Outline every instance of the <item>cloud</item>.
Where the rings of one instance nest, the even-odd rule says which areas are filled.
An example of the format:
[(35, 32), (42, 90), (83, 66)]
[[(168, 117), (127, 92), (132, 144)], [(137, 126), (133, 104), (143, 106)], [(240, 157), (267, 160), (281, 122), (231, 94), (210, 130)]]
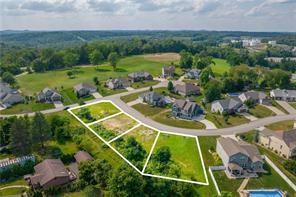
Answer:
[(114, 13), (119, 11), (122, 7), (122, 4), (121, 6), (120, 2), (104, 0), (89, 0), (87, 1), (89, 9), (93, 10), (97, 12), (114, 12)]
[(221, 2), (220, 2), (217, 0), (200, 0), (196, 2), (195, 7), (195, 11), (200, 14), (204, 14), (209, 13), (216, 10), (219, 6), (222, 6)]
[(20, 9), (23, 9), (33, 11), (54, 12), (58, 13), (74, 11), (76, 10), (75, 5), (75, 1), (40, 1), (34, 0), (32, 1), (26, 1), (20, 5)]

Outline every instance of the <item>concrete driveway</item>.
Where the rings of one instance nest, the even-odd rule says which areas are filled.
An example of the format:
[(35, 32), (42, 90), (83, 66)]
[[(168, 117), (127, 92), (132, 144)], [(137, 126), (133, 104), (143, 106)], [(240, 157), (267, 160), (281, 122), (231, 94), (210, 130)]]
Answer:
[(128, 92), (133, 91), (134, 91), (134, 88), (130, 87), (126, 87), (126, 89)]
[(202, 120), (198, 121), (202, 123), (206, 126), (206, 129), (217, 129), (217, 128), (214, 123), (206, 119), (204, 119)]
[(266, 105), (262, 105), (265, 107), (269, 109), (275, 113), (277, 115), (283, 115), (286, 114), (277, 108), (273, 106)]
[(245, 118), (251, 121), (259, 120), (258, 119), (258, 118), (248, 113), (241, 113), (239, 114), (245, 117)]
[(60, 101), (56, 101), (52, 104), (54, 104), (55, 108), (63, 108), (64, 106), (62, 102)]
[(296, 112), (295, 107), (294, 109), (291, 105), (290, 106), (288, 102), (284, 101), (275, 101), (280, 105), (290, 114), (296, 114)]
[(97, 92), (93, 92), (95, 93), (92, 93), (92, 96), (97, 99), (98, 98), (103, 98), (103, 96)]

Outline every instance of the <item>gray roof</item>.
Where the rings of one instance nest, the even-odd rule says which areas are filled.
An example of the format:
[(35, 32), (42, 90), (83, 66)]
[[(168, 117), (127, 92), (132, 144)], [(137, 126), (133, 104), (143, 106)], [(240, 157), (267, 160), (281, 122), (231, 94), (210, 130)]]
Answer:
[(286, 90), (282, 89), (284, 90), (279, 89), (275, 89), (271, 91), (274, 93), (275, 97), (296, 97), (296, 90)]
[(151, 76), (151, 74), (147, 72), (143, 71), (138, 71), (140, 72), (134, 72), (127, 75), (132, 78), (136, 78), (141, 77), (146, 78), (150, 76)]
[(69, 177), (68, 171), (67, 170), (64, 165), (60, 159), (47, 159), (45, 160), (34, 167), (35, 171), (35, 173), (31, 178), (34, 184), (38, 183), (42, 186), (49, 182), (49, 181), (53, 180), (58, 177)]
[(93, 85), (86, 83), (82, 83), (75, 85), (74, 88), (76, 91), (80, 91), (82, 89), (86, 89), (90, 90), (95, 89), (97, 88)]
[(185, 74), (193, 76), (198, 77), (201, 71), (201, 70), (194, 68), (195, 69), (191, 69)]
[(285, 143), (288, 147), (292, 149), (296, 148), (296, 129), (292, 129), (287, 131), (274, 131), (267, 129), (263, 129), (265, 130), (261, 131), (261, 134), (265, 136), (273, 136), (285, 142)]
[(84, 151), (78, 151), (74, 156), (75, 160), (79, 163), (83, 161), (93, 160), (93, 158), (88, 152)]
[(241, 94), (246, 96), (245, 97), (249, 100), (257, 100), (266, 99), (267, 96), (266, 95), (264, 92), (254, 91), (248, 91)]
[(240, 99), (236, 98), (238, 97), (233, 97), (231, 98), (223, 99), (214, 101), (212, 104), (216, 103), (220, 103), (220, 105), (221, 105), (223, 109), (235, 109), (239, 107), (243, 104)]
[(146, 92), (141, 95), (139, 96), (142, 98), (146, 98), (147, 100), (154, 101), (159, 101), (160, 99), (164, 99), (164, 96), (161, 94), (154, 92)]
[(194, 102), (188, 101), (181, 99), (179, 99), (175, 101), (174, 105), (179, 108), (183, 110), (188, 111), (193, 109), (197, 107), (200, 107)]
[(175, 90), (179, 92), (183, 92), (187, 94), (187, 93), (192, 92), (199, 92), (200, 88), (197, 86), (191, 83), (185, 83), (184, 85), (178, 84), (175, 86)]
[(108, 84), (110, 82), (114, 84), (124, 84), (129, 83), (129, 82), (128, 78), (120, 77), (121, 78), (116, 78), (108, 79), (107, 82)]
[(174, 73), (175, 71), (175, 66), (171, 66), (173, 65), (169, 66), (163, 66), (163, 68), (162, 68), (165, 73)]
[(2, 99), (2, 103), (7, 104), (5, 103), (12, 104), (17, 103), (23, 101), (24, 98), (18, 93), (10, 93), (8, 94)]
[(237, 141), (231, 138), (225, 138), (221, 137), (217, 139), (219, 140), (218, 141), (221, 145), (223, 149), (229, 157), (239, 153), (243, 154), (247, 156), (251, 159), (252, 162), (256, 162), (259, 161), (263, 162), (262, 158), (256, 146), (249, 144), (243, 141)]

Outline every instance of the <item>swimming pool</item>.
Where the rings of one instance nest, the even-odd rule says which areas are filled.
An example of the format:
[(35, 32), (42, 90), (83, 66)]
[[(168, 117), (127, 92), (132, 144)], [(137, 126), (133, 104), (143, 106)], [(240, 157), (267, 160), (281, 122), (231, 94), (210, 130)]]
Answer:
[(260, 190), (256, 191), (249, 191), (249, 196), (252, 197), (283, 197), (283, 195), (281, 191), (275, 190)]

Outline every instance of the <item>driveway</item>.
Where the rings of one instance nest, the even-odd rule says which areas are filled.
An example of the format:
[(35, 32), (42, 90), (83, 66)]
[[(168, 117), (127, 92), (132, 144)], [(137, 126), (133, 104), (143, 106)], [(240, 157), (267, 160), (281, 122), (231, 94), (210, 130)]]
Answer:
[(138, 99), (135, 100), (127, 103), (128, 106), (132, 106), (140, 103), (140, 100)]
[(130, 87), (126, 87), (126, 89), (128, 92), (133, 91), (134, 91), (134, 88)]
[(206, 119), (204, 119), (202, 120), (198, 121), (202, 123), (206, 126), (206, 129), (217, 129), (217, 128), (214, 123)]
[(296, 114), (296, 112), (295, 107), (294, 109), (291, 105), (290, 106), (288, 102), (284, 101), (275, 101), (280, 105), (290, 114)]
[(262, 105), (265, 107), (269, 109), (275, 113), (277, 115), (283, 115), (286, 114), (277, 108), (273, 106), (266, 105)]
[(241, 113), (239, 114), (245, 117), (245, 118), (251, 121), (259, 120), (258, 119), (258, 118), (248, 113)]
[(98, 98), (103, 98), (103, 96), (97, 92), (93, 92), (95, 93), (92, 93), (92, 96), (97, 99)]
[(62, 102), (60, 101), (56, 101), (52, 104), (54, 104), (55, 108), (63, 108), (64, 106)]

